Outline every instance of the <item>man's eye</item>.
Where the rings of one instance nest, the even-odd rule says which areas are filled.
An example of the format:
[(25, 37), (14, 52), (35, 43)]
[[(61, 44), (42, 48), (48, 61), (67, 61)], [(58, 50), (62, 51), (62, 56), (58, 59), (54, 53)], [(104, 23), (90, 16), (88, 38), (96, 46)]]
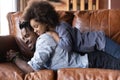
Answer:
[(22, 39), (25, 40), (24, 36)]

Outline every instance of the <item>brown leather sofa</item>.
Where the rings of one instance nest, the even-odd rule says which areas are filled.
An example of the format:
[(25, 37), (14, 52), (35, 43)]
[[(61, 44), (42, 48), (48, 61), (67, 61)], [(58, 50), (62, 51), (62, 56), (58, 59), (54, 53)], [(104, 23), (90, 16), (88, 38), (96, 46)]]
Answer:
[[(7, 18), (9, 23), (10, 35), (4, 36), (0, 36), (0, 75), (0, 80), (120, 80), (120, 71), (118, 70), (103, 69), (89, 68), (68, 68), (60, 69), (56, 72), (55, 72), (52, 70), (41, 70), (37, 72), (33, 72), (28, 74), (24, 74), (14, 63), (7, 62), (5, 57), (8, 50), (13, 49), (21, 52), (25, 57), (30, 58), (31, 56), (31, 52), (27, 46), (22, 42), (21, 37), (20, 31), (18, 25), (19, 27), (19, 20), (22, 13), (23, 12), (10, 12), (9, 14), (8, 12)], [(119, 44), (120, 44), (120, 10), (95, 10), (93, 11), (58, 11), (58, 12), (60, 15), (60, 20), (63, 20), (67, 22), (73, 26), (75, 26), (80, 29), (81, 32), (88, 31), (90, 31), (103, 30), (107, 36), (108, 36)]]

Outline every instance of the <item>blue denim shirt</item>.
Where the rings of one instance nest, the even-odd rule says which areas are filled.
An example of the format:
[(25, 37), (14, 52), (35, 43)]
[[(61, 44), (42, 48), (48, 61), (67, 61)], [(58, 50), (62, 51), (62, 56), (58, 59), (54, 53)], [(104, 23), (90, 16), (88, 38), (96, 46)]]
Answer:
[(101, 31), (85, 32), (81, 33), (80, 30), (74, 27), (74, 28), (65, 22), (61, 22), (56, 28), (56, 32), (59, 34), (60, 40), (58, 44), (59, 44), (59, 46), (65, 50), (70, 51), (83, 52), (87, 52), (94, 51), (95, 49), (104, 51), (105, 47), (106, 40), (105, 39), (105, 34)]
[(37, 70), (44, 69), (44, 68), (56, 70), (62, 68), (70, 68), (74, 67), (79, 68), (87, 68), (88, 66), (88, 55), (86, 54), (83, 56), (82, 56), (78, 53), (73, 52), (69, 52), (65, 50), (58, 46), (58, 45), (54, 40), (49, 34), (45, 33), (38, 37), (36, 44), (36, 49), (34, 55), (30, 61), (27, 63), (35, 70)]

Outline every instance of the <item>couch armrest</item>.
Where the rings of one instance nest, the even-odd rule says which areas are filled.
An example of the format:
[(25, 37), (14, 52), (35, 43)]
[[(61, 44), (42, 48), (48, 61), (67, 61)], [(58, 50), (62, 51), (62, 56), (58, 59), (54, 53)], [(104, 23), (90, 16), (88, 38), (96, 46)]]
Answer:
[(15, 37), (9, 35), (7, 36), (0, 36), (0, 62), (5, 61), (6, 53), (8, 51), (11, 49), (18, 51), (19, 49), (16, 42)]
[(115, 70), (103, 69), (87, 68), (68, 68), (66, 69), (62, 69), (58, 70), (58, 79), (56, 80), (119, 80), (120, 78), (120, 71), (119, 70)]

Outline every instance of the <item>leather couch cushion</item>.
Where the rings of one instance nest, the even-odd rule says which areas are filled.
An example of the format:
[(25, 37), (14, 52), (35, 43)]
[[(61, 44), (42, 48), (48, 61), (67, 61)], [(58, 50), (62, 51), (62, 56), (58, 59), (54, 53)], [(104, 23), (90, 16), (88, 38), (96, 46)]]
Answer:
[(68, 68), (66, 69), (60, 69), (58, 72), (58, 80), (120, 80), (120, 71), (118, 70), (101, 69), (89, 68)]
[(23, 80), (24, 75), (22, 71), (15, 65), (12, 63), (0, 63), (0, 80)]
[(29, 73), (26, 75), (24, 80), (56, 80), (55, 77), (55, 75), (53, 71), (51, 70), (42, 70), (38, 71)]

